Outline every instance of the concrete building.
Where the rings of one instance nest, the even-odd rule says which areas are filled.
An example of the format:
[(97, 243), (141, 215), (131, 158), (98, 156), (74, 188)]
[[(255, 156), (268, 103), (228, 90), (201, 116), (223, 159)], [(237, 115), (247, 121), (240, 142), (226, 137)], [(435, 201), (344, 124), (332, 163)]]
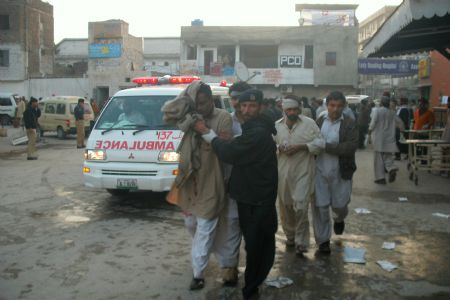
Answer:
[(180, 37), (157, 37), (153, 38), (147, 37), (144, 40), (144, 67), (148, 74), (157, 76), (160, 75), (178, 75), (180, 71)]
[(34, 77), (44, 77), (53, 73), (53, 69), (54, 55), (53, 51), (54, 43), (54, 29), (53, 6), (45, 2), (38, 0), (0, 0), (0, 85), (3, 90), (14, 91), (12, 92), (27, 90), (25, 80)]
[(359, 33), (358, 42), (359, 46), (358, 51), (361, 51), (364, 46), (369, 40), (373, 36), (389, 17), (393, 13), (397, 6), (385, 6), (368, 17), (359, 24)]
[(102, 22), (89, 22), (88, 51), (89, 49), (88, 72), (89, 82), (93, 97), (101, 103), (118, 91), (135, 85), (130, 81), (134, 77), (145, 75), (144, 69), (143, 39), (130, 35), (128, 29), (128, 23), (121, 20), (109, 20)]
[(58, 76), (82, 76), (87, 73), (88, 63), (88, 39), (64, 39), (55, 46), (55, 64), (54, 73)]
[[(200, 75), (205, 82), (218, 82), (224, 79), (230, 82), (242, 79), (263, 90), (266, 97), (277, 97), (281, 94), (292, 93), (309, 97), (323, 97), (332, 90), (341, 90), (345, 93), (353, 93), (357, 86), (357, 44), (358, 32), (357, 21), (351, 25), (337, 24), (315, 24), (289, 27), (197, 26), (199, 25), (181, 27), (181, 47), (180, 68), (181, 74)], [(305, 8), (314, 12), (327, 9), (343, 10), (346, 15), (353, 15), (357, 5), (297, 5), (296, 10), (302, 13)]]

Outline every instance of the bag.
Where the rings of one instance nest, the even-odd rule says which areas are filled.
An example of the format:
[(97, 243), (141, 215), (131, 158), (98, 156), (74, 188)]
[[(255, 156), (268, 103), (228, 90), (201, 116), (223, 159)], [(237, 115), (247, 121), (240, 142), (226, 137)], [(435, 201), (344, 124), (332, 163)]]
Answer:
[(176, 205), (178, 204), (179, 198), (179, 190), (174, 181), (173, 183), (170, 190), (166, 196), (166, 201), (171, 204)]

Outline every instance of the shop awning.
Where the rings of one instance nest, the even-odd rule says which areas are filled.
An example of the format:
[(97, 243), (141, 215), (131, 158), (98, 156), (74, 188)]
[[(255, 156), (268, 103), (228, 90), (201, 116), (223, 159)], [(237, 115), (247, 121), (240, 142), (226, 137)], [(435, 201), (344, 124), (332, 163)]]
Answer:
[(385, 57), (416, 53), (425, 51), (436, 50), (450, 60), (450, 0), (404, 0), (363, 48), (362, 57)]

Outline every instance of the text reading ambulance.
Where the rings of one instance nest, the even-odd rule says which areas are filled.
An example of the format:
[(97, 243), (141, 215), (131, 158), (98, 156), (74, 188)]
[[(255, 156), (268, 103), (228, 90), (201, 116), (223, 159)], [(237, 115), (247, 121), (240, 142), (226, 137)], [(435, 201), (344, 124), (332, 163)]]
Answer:
[[(194, 76), (163, 77), (144, 77), (133, 79), (134, 83), (147, 86), (128, 89), (117, 92), (105, 106), (96, 122), (87, 142), (83, 172), (86, 186), (96, 188), (103, 188), (114, 195), (121, 195), (133, 190), (168, 191), (177, 173), (179, 156), (176, 151), (183, 135), (181, 131), (164, 123), (161, 108), (166, 101), (173, 99), (194, 80), (201, 80)], [(224, 102), (228, 103), (228, 90), (226, 83), (221, 86), (211, 86), (215, 103), (219, 103), (223, 107)]]

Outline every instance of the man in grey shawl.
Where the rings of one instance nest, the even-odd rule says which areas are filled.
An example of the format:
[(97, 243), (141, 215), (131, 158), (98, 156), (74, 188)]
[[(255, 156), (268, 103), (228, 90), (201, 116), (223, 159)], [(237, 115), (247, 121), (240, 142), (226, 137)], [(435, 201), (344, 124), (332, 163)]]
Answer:
[(224, 180), (222, 166), (210, 144), (206, 143), (199, 134), (193, 131), (192, 127), (195, 121), (203, 118), (208, 126), (225, 137), (231, 137), (232, 120), (230, 115), (225, 111), (214, 107), (214, 103), (210, 86), (200, 81), (194, 81), (176, 98), (166, 103), (162, 109), (165, 121), (171, 123), (175, 123), (185, 133), (178, 149), (180, 154), (179, 173), (176, 178), (175, 183), (179, 190), (178, 197), (178, 206), (182, 209), (185, 216), (185, 224), (192, 237), (192, 259), (193, 277), (190, 287), (191, 291), (204, 288), (204, 272), (208, 263), (210, 252), (212, 251), (219, 217), (226, 203)]

